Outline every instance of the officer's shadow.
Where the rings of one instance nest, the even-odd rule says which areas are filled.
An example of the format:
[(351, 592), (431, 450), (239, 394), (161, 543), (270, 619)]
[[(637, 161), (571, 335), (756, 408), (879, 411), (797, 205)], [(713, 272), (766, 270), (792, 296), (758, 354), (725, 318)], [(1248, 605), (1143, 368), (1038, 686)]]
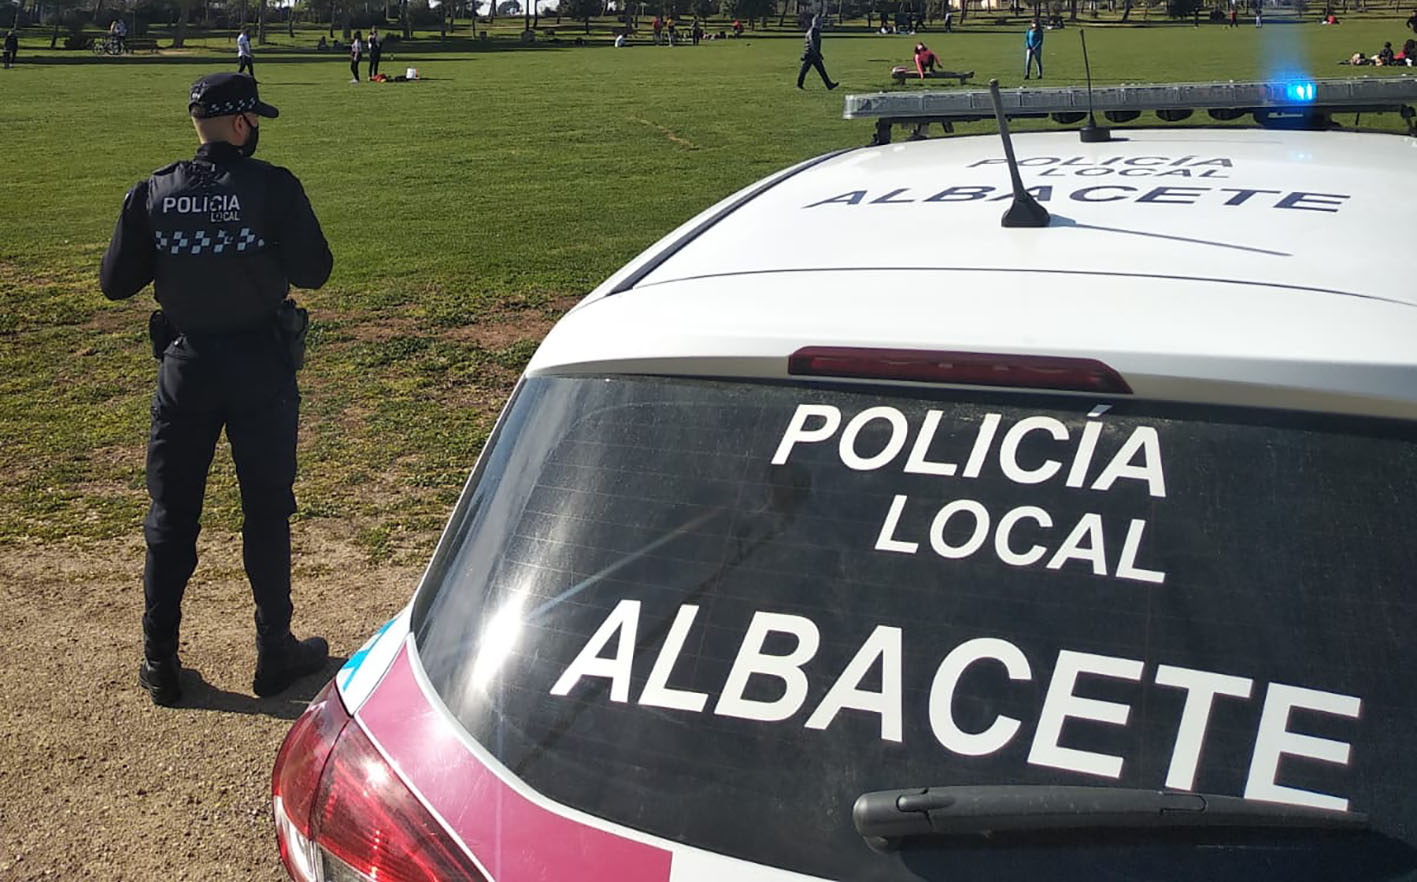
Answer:
[(260, 698), (251, 693), (230, 692), (216, 687), (205, 681), (199, 669), (184, 667), (180, 673), (182, 696), (176, 707), (183, 708), (261, 715), (287, 720), (294, 720), (304, 711), (309, 702), (343, 665), (348, 658), (332, 656), (324, 669), (299, 679), (288, 690), (269, 698)]

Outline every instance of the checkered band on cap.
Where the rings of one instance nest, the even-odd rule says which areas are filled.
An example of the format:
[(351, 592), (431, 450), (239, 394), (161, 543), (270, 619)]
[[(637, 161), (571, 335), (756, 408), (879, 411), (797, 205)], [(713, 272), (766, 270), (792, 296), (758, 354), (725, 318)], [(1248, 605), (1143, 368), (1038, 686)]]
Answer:
[(217, 116), (254, 111), (258, 102), (255, 97), (228, 101), (217, 104), (209, 104), (201, 102), (195, 94), (192, 101), (203, 108), (204, 112), (210, 115)]
[(278, 116), (278, 111), (273, 107), (260, 101), (255, 82), (250, 77), (229, 73), (206, 75), (193, 84), (189, 92), (189, 108), (196, 117), (217, 117), (252, 112), (268, 117)]

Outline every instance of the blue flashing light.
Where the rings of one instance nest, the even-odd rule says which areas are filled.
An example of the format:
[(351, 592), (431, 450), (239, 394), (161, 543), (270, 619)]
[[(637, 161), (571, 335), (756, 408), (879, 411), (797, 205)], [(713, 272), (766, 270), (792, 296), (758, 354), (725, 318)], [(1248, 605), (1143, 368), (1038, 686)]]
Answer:
[(1314, 101), (1316, 96), (1316, 85), (1311, 82), (1292, 82), (1285, 85), (1285, 96), (1288, 101), (1299, 103), (1309, 103)]

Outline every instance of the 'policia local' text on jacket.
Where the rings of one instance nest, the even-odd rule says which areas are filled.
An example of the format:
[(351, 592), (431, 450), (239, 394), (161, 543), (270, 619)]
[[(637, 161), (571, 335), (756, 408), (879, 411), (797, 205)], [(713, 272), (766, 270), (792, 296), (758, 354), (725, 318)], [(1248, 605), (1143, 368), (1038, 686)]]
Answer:
[(235, 146), (221, 140), (201, 145), (194, 158), (167, 165), (129, 190), (100, 272), (101, 289), (109, 299), (130, 297), (152, 281), (156, 298), (171, 323), (183, 333), (216, 333), (249, 329), (271, 320), (292, 285), (316, 289), (326, 282), (332, 267), (332, 254), (299, 180), (289, 170), (241, 155)]

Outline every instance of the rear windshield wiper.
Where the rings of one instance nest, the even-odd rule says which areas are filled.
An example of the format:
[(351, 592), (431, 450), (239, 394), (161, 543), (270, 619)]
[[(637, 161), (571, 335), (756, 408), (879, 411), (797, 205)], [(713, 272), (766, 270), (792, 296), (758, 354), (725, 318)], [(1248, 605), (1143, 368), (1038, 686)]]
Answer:
[(1194, 793), (1084, 786), (1010, 785), (1006, 786), (952, 786), (882, 791), (862, 794), (853, 805), (852, 817), (856, 830), (874, 846), (888, 845), (908, 837), (964, 835), (997, 832), (1024, 832), (1081, 829), (1146, 829), (1186, 827), (1363, 830), (1369, 826), (1366, 814), (1248, 800), (1236, 797)]

